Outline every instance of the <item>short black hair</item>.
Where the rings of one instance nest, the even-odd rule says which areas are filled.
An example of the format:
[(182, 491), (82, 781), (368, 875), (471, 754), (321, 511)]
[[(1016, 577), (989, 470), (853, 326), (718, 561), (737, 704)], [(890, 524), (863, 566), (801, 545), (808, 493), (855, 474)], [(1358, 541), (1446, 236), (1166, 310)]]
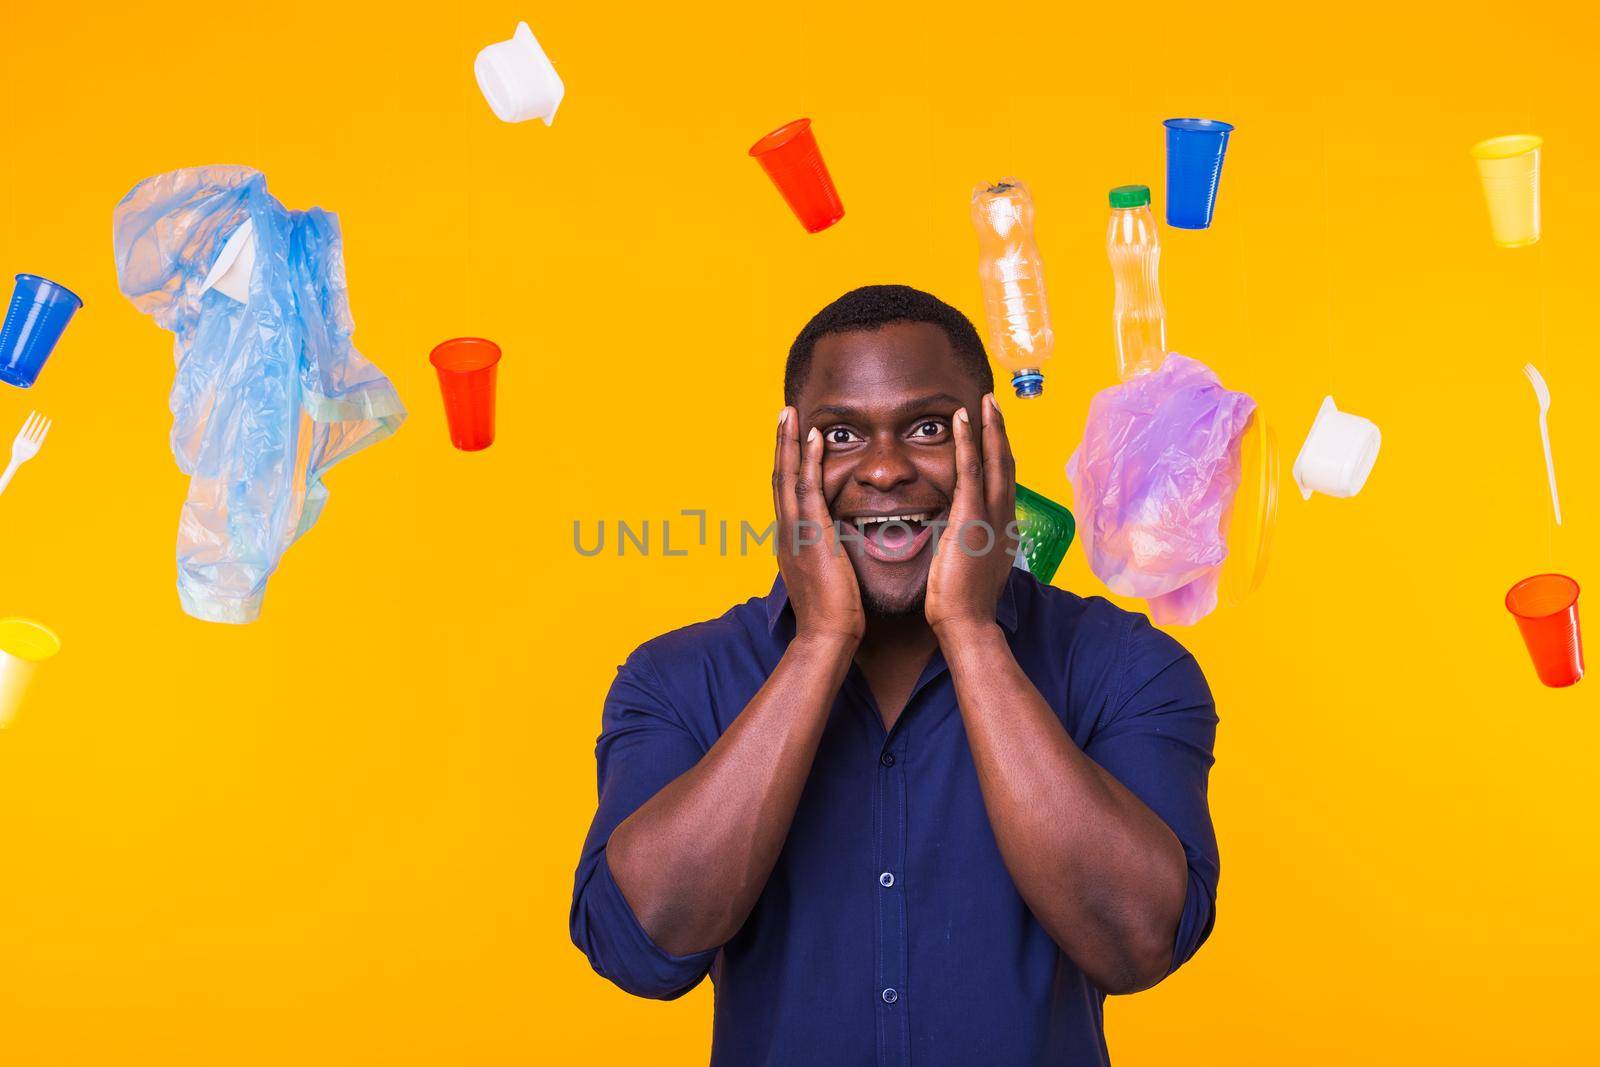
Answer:
[(816, 341), (829, 334), (875, 330), (891, 324), (907, 322), (926, 323), (940, 327), (947, 336), (959, 365), (976, 380), (984, 392), (993, 392), (994, 381), (983, 343), (972, 322), (959, 310), (928, 293), (906, 285), (869, 285), (849, 291), (815, 314), (793, 342), (785, 365), (784, 386), (785, 403), (792, 405), (806, 382)]

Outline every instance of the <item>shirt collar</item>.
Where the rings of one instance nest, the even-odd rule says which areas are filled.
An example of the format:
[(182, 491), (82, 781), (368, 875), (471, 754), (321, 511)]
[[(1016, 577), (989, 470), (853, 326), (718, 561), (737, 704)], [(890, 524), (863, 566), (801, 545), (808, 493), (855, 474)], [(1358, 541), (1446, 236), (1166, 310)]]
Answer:
[[(996, 619), (1008, 632), (1015, 633), (1018, 626), (1018, 616), (1014, 584), (1021, 577), (1027, 577), (1017, 568), (1013, 568), (1007, 579), (996, 607)], [(780, 573), (775, 579), (771, 589), (765, 600), (769, 632), (774, 632), (789, 607), (786, 588)]]

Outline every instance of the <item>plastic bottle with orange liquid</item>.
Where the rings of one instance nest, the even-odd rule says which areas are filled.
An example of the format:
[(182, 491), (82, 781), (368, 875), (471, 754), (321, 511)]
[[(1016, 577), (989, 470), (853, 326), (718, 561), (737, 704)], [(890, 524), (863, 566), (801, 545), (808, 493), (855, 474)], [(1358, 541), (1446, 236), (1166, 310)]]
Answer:
[(1165, 312), (1159, 286), (1160, 240), (1150, 205), (1150, 190), (1141, 184), (1112, 188), (1108, 198), (1112, 209), (1106, 245), (1115, 283), (1114, 326), (1118, 375), (1122, 381), (1159, 369), (1166, 356)]

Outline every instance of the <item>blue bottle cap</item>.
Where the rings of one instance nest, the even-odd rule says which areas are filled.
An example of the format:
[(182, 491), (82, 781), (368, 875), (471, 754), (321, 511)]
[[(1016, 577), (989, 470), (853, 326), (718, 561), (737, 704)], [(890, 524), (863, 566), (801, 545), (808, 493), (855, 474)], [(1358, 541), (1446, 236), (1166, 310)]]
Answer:
[(1043, 390), (1043, 376), (1041, 372), (1036, 370), (1024, 370), (1014, 373), (1012, 382), (1017, 398), (1030, 398), (1040, 396)]

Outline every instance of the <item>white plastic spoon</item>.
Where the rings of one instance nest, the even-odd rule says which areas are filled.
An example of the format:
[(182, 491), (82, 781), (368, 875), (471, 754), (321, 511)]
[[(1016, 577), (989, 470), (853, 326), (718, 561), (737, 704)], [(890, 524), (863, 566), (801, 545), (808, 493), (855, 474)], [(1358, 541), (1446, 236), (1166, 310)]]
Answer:
[(1551, 396), (1547, 385), (1541, 374), (1532, 364), (1528, 362), (1523, 369), (1534, 389), (1540, 406), (1540, 427), (1556, 524), (1561, 525), (1561, 513), (1548, 426), (1548, 414), (1551, 404)]

